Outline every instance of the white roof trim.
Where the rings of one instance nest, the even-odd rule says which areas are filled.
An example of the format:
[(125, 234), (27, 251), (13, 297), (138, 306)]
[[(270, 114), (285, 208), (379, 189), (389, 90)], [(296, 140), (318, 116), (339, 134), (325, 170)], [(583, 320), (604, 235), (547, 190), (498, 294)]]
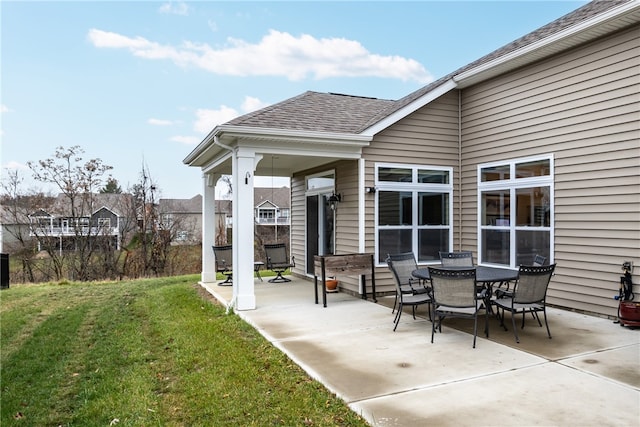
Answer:
[(361, 134), (371, 137), (381, 131), (392, 125), (398, 121), (426, 105), (441, 96), (457, 87), (456, 81), (450, 79), (415, 100), (372, 126), (364, 130)]

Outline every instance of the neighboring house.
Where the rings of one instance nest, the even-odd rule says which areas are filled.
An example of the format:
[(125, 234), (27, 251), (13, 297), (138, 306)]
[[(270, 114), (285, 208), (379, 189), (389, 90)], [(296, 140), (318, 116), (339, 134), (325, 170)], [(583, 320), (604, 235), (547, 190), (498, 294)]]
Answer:
[(0, 225), (1, 229), (0, 233), (1, 237), (0, 252), (5, 253), (11, 253), (23, 249), (23, 246), (29, 245), (32, 238), (30, 234), (29, 219), (26, 213), (20, 209), (14, 209), (10, 206), (0, 205)]
[(127, 232), (136, 227), (136, 221), (126, 216), (127, 209), (131, 206), (130, 200), (131, 196), (126, 194), (92, 194), (89, 198), (78, 197), (74, 216), (71, 212), (68, 198), (63, 194), (59, 194), (51, 207), (34, 211), (29, 216), (30, 236), (39, 239), (38, 250), (42, 250), (41, 241), (46, 238), (51, 240), (59, 250), (73, 250), (76, 238), (93, 237), (106, 243), (119, 250)]
[[(274, 170), (291, 178), (291, 253), (296, 257), (295, 275), (312, 278), (314, 254), (369, 252), (375, 254), (377, 291), (391, 293), (394, 284), (384, 261), (387, 253), (413, 251), (421, 265), (437, 264), (437, 250), (472, 250), (477, 263), (516, 268), (521, 263), (530, 263), (536, 253), (558, 264), (548, 292), (550, 304), (610, 316), (617, 315), (616, 295), (622, 261), (640, 262), (640, 1), (594, 1), (396, 101), (308, 92), (218, 126), (183, 160), (187, 165), (201, 168), (209, 177), (232, 173), (234, 181), (234, 261), (234, 301), (238, 310), (256, 307), (252, 276), (252, 234), (247, 231), (252, 223), (253, 175), (267, 176)], [(213, 179), (204, 179), (204, 217), (215, 216)], [(202, 282), (215, 282), (213, 254), (203, 256)], [(340, 279), (344, 290), (359, 291), (357, 276)], [(215, 237), (212, 229), (203, 229), (203, 244), (208, 245)]]
[[(172, 242), (176, 244), (199, 244), (202, 240), (202, 195), (197, 195), (190, 199), (160, 199), (158, 203), (158, 210), (160, 214), (161, 227), (166, 230), (170, 230), (172, 235)], [(254, 212), (256, 225), (273, 226), (279, 225), (286, 226), (290, 225), (290, 188), (286, 187), (279, 188), (255, 188)], [(233, 227), (232, 200), (216, 200), (217, 234), (227, 234), (221, 230)], [(223, 238), (218, 244), (227, 243)]]
[(283, 187), (279, 188), (254, 188), (254, 215), (256, 224), (268, 226), (285, 225), (290, 225), (290, 202), (291, 192), (289, 187)]
[(197, 195), (189, 199), (160, 199), (158, 203), (158, 207), (162, 229), (171, 231), (172, 244), (196, 244), (201, 242), (202, 218), (202, 195)]

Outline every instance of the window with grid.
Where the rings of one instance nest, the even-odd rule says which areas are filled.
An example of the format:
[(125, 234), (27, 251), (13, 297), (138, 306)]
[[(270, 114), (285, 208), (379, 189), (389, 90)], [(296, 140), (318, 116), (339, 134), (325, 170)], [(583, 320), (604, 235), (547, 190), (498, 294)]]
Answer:
[(383, 264), (389, 253), (413, 252), (419, 262), (439, 261), (439, 251), (449, 251), (452, 238), (452, 169), (432, 166), (395, 164), (376, 164), (375, 172), (376, 200), (376, 247), (378, 263)]

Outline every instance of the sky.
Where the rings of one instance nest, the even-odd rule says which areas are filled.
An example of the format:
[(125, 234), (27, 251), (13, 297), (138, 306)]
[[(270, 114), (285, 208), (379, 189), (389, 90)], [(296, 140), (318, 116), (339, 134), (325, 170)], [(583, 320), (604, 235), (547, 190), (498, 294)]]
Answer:
[[(144, 165), (159, 188), (160, 198), (190, 198), (203, 192), (200, 168), (187, 167), (182, 161), (217, 124), (308, 91), (329, 92), (396, 100), (524, 35), (584, 5), (586, 1), (301, 1), (57, 1), (1, 0), (0, 5), (0, 127), (2, 180), (13, 169), (24, 179), (23, 188), (49, 189), (43, 184), (34, 182), (27, 162), (51, 158), (58, 147), (82, 146), (84, 160), (100, 158), (124, 190), (138, 182)], [(256, 179), (256, 186), (284, 185), (287, 181), (268, 178)]]

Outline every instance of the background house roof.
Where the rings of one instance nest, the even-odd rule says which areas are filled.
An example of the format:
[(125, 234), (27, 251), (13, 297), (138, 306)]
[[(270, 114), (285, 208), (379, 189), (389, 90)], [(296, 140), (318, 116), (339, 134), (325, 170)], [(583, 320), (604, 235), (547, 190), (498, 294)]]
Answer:
[(256, 187), (254, 190), (254, 206), (259, 206), (266, 202), (270, 202), (274, 205), (281, 209), (286, 208), (290, 208), (290, 187), (272, 188), (262, 188)]
[(160, 199), (158, 202), (159, 210), (164, 213), (181, 213), (185, 214), (190, 213), (202, 213), (202, 196), (198, 194), (190, 199)]
[[(89, 216), (104, 207), (110, 210), (118, 216), (123, 217), (129, 212), (133, 205), (131, 201), (132, 197), (130, 194), (104, 193), (93, 193), (91, 196), (91, 206), (88, 200), (83, 199), (80, 195), (76, 200), (76, 206), (77, 214), (84, 216)], [(51, 206), (48, 206), (42, 209), (54, 216), (67, 216), (71, 215), (70, 203), (68, 198), (64, 193), (59, 193)]]

